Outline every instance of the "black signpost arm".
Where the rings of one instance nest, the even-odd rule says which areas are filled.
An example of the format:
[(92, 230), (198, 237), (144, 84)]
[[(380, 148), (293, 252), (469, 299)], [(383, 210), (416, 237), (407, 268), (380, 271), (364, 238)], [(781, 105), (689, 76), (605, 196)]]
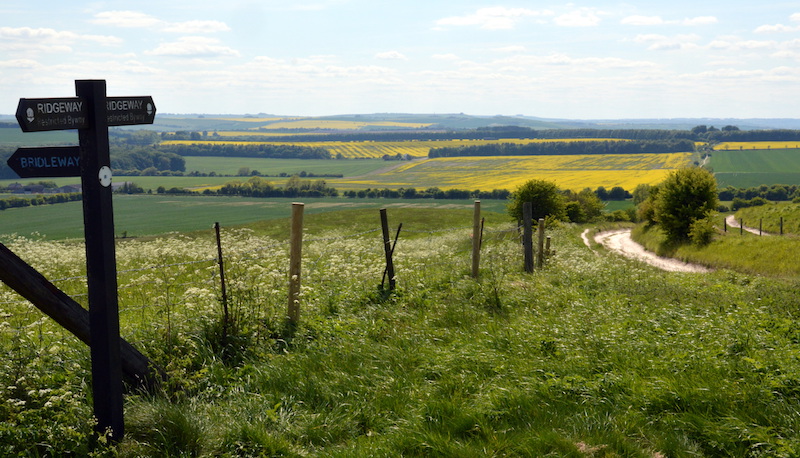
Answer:
[(111, 433), (110, 440), (119, 440), (124, 436), (123, 393), (120, 348), (120, 339), (112, 199), (106, 96), (106, 84), (104, 80), (77, 80), (76, 84), (76, 95), (84, 100), (88, 106), (88, 127), (79, 130), (80, 162), (86, 249), (88, 294), (91, 336), (91, 351), (93, 402), (98, 434)]

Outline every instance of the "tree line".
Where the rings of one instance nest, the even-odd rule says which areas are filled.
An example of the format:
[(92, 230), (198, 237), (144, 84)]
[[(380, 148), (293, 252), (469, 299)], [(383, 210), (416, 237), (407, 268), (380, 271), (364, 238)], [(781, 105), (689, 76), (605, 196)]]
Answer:
[(331, 159), (331, 154), (328, 150), (321, 147), (313, 147), (294, 145), (254, 144), (217, 143), (211, 144), (203, 143), (195, 144), (160, 144), (157, 148), (161, 151), (176, 154), (180, 156), (204, 156), (227, 157), (272, 158), (315, 159)]
[(557, 142), (542, 142), (522, 144), (508, 143), (499, 143), (453, 147), (430, 148), (428, 158), (468, 156), (522, 156), (537, 155), (618, 154), (640, 154), (651, 153), (656, 154), (694, 151), (694, 142), (686, 139), (668, 140), (595, 141)]
[(1, 199), (0, 200), (0, 210), (4, 210), (10, 208), (16, 208), (63, 203), (82, 200), (82, 193), (60, 193), (58, 194), (45, 194), (28, 197), (21, 197), (13, 196)]

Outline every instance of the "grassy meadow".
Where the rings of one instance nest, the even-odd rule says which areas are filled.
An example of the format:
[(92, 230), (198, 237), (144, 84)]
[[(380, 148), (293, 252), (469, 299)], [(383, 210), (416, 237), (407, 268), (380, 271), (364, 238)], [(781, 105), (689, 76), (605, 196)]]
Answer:
[(783, 220), (783, 233), (787, 234), (800, 235), (800, 205), (786, 202), (772, 203), (761, 206), (743, 208), (737, 211), (735, 215), (737, 220), (743, 219), (745, 226), (758, 228), (760, 222), (762, 231), (772, 234), (780, 234), (781, 230), (781, 217)]
[[(386, 199), (308, 198), (301, 199), (281, 198), (249, 198), (222, 196), (195, 196), (141, 195), (113, 195), (115, 233), (119, 236), (136, 237), (157, 235), (172, 232), (187, 232), (209, 230), (216, 221), (224, 227), (236, 226), (260, 221), (287, 218), (291, 215), (291, 203), (299, 200), (305, 204), (305, 210), (307, 214), (325, 213), (356, 209), (375, 209), (375, 222), (379, 225), (377, 208), (473, 209), (473, 200)], [(0, 211), (0, 234), (14, 234), (29, 236), (35, 233), (50, 240), (83, 238), (82, 202), (71, 202), (56, 205), (21, 207)], [(484, 211), (504, 214), (507, 202), (503, 200), (484, 200), (481, 205)]]
[[(293, 332), (283, 324), (287, 286), (287, 219), (223, 231), (234, 331), (224, 340), (219, 331), (222, 317), (211, 233), (118, 242), (122, 334), (170, 374), (170, 381), (156, 393), (128, 393), (125, 404), (126, 436), (114, 450), (100, 448), (99, 456), (618, 456), (641, 457), (694, 456), (796, 456), (800, 451), (800, 347), (796, 323), (799, 312), (795, 283), (721, 269), (711, 274), (666, 273), (634, 261), (599, 253), (580, 242), (580, 226), (549, 230), (556, 253), (543, 269), (526, 275), (514, 225), (488, 216), (482, 251), (480, 280), (470, 279), (470, 210), (398, 209), (389, 211), (390, 224), (405, 223), (395, 251), (398, 288), (393, 294), (380, 293), (383, 247), (372, 210), (344, 211), (335, 221), (313, 213), (306, 218), (300, 324)], [(91, 428), (88, 351), (9, 292), (3, 292), (0, 349), (0, 453), (7, 455), (84, 455)], [(82, 245), (15, 237), (4, 241), (82, 303)]]

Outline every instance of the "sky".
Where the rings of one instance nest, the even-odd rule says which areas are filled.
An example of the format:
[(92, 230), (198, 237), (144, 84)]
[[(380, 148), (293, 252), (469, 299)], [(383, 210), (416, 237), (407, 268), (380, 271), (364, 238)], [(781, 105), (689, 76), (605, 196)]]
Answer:
[(643, 2), (605, 1), (566, 3), (546, 1), (402, 0), (251, 0), (31, 1), (0, 2), (0, 114), (14, 114), (19, 98), (73, 97), (75, 79), (106, 79), (109, 96), (152, 95), (160, 113), (259, 114), (306, 116), (379, 113), (463, 113), (473, 115), (514, 115), (574, 119), (664, 118), (800, 118), (800, 2), (756, 2), (752, 0)]

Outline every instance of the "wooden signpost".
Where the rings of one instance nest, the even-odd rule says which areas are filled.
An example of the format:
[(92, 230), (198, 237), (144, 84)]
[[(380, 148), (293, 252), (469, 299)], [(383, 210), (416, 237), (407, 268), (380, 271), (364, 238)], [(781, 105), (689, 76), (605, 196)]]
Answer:
[(124, 434), (122, 373), (111, 182), (112, 178), (109, 149), (108, 126), (115, 126), (153, 123), (156, 111), (152, 97), (107, 97), (105, 80), (75, 80), (76, 97), (44, 99), (21, 99), (15, 115), (23, 132), (78, 129), (79, 147), (37, 148), (20, 148), (8, 159), (8, 165), (23, 178), (81, 176), (86, 253), (93, 397), (98, 434), (110, 432), (112, 440), (119, 441)]

